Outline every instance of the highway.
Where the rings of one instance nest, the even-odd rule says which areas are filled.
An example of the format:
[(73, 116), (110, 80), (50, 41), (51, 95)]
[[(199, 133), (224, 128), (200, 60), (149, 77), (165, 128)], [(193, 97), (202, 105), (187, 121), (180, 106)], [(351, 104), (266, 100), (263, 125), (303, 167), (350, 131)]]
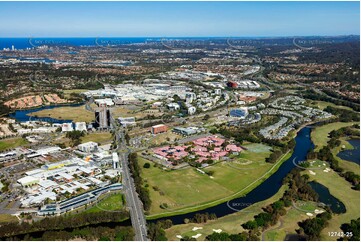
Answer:
[(116, 137), (116, 141), (118, 145), (118, 151), (119, 157), (121, 161), (122, 173), (122, 181), (124, 188), (124, 192), (126, 200), (130, 213), (132, 225), (135, 233), (134, 241), (147, 241), (147, 230), (145, 217), (143, 211), (143, 206), (136, 192), (135, 188), (134, 179), (132, 178), (128, 164), (128, 155), (132, 152), (126, 145), (123, 128), (120, 128), (112, 116), (111, 117), (111, 122), (113, 126), (115, 133)]

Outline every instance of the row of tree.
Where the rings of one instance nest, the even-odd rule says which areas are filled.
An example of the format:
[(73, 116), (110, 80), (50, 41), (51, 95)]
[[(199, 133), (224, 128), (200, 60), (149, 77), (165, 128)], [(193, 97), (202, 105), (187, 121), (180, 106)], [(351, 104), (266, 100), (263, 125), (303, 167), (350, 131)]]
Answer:
[(67, 241), (79, 239), (81, 240), (94, 241), (98, 240), (101, 241), (132, 241), (134, 237), (134, 232), (132, 227), (127, 227), (117, 226), (113, 228), (101, 226), (97, 226), (95, 227), (90, 227), (78, 228), (71, 230), (50, 231), (46, 231), (39, 236), (39, 234), (34, 235), (30, 234), (25, 235), (20, 237), (16, 236), (8, 238), (5, 240), (20, 241), (30, 241), (34, 240), (49, 241), (54, 241), (58, 240)]
[(332, 217), (331, 212), (327, 211), (320, 214), (319, 214), (314, 218), (307, 219), (298, 223), (298, 225), (301, 227), (297, 230), (298, 234), (305, 236), (308, 241), (311, 240), (320, 240), (320, 236), (321, 232), (328, 224), (328, 219), (329, 221)]
[[(301, 176), (299, 168), (295, 168), (284, 179), (283, 183), (288, 185), (288, 189), (286, 191), (283, 195), (281, 199), (263, 208), (263, 212), (253, 217), (255, 218), (241, 225), (243, 228), (249, 231), (248, 235), (253, 235), (257, 234), (259, 230), (264, 230), (276, 224), (280, 217), (285, 215), (287, 212), (286, 208), (291, 206), (293, 202), (298, 200), (309, 201), (318, 201), (318, 195), (312, 188), (308, 183), (309, 177), (308, 175), (303, 175)], [(247, 234), (243, 234), (244, 237)]]
[(63, 230), (69, 228), (75, 228), (84, 226), (88, 225), (97, 224), (105, 222), (119, 222), (129, 218), (129, 212), (124, 210), (117, 212), (105, 212), (83, 213), (79, 214), (75, 216), (67, 216), (47, 217), (41, 220), (36, 221), (19, 223), (15, 222), (4, 224), (1, 226), (0, 233), (0, 238), (4, 238), (20, 234), (24, 234), (32, 232), (44, 231), (55, 230)]
[[(307, 156), (308, 159), (319, 159), (325, 161), (327, 161), (330, 165), (331, 169), (332, 169), (337, 172), (340, 176), (345, 178), (348, 182), (350, 182), (353, 186), (352, 188), (356, 190), (360, 190), (360, 176), (357, 174), (351, 171), (344, 172), (344, 169), (339, 166), (339, 162), (334, 156), (331, 149), (332, 149), (340, 145), (342, 143), (335, 137), (341, 137), (343, 133), (344, 134), (357, 134), (359, 133), (349, 128), (342, 128), (336, 131), (332, 131), (330, 134), (331, 139), (328, 142), (326, 146), (325, 146), (317, 152), (313, 151), (310, 151)], [(355, 127), (357, 126), (352, 126)]]
[(132, 174), (132, 176), (134, 180), (136, 190), (139, 195), (140, 200), (142, 201), (143, 205), (145, 211), (149, 211), (151, 204), (151, 202), (148, 188), (144, 187), (143, 186), (143, 180), (140, 174), (141, 173), (141, 169), (138, 163), (137, 153), (131, 153), (129, 156), (129, 167)]

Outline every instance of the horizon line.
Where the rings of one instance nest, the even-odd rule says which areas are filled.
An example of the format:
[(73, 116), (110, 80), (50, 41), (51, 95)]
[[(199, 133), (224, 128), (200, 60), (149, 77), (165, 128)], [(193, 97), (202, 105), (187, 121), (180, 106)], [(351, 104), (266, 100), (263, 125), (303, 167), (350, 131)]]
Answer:
[(306, 37), (339, 37), (356, 36), (360, 36), (360, 34), (340, 34), (338, 35), (291, 35), (259, 36), (52, 36), (54, 37), (46, 36), (22, 36), (18, 37), (8, 36), (0, 36), (0, 38), (29, 38), (27, 39), (36, 38), (157, 38), (161, 39), (168, 38), (285, 38)]

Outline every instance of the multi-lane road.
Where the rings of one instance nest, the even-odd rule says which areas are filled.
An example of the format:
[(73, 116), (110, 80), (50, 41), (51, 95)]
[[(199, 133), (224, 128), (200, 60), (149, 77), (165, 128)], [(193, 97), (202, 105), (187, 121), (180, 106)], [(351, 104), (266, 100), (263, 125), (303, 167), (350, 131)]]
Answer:
[(132, 225), (134, 229), (135, 235), (135, 241), (147, 241), (147, 230), (145, 217), (143, 211), (143, 206), (136, 192), (135, 188), (134, 179), (132, 178), (128, 164), (128, 157), (130, 153), (130, 149), (126, 145), (124, 134), (124, 130), (117, 125), (115, 120), (111, 117), (111, 122), (113, 126), (115, 132), (118, 149), (119, 157), (121, 161), (122, 172), (122, 179), (127, 206), (129, 208), (131, 219)]

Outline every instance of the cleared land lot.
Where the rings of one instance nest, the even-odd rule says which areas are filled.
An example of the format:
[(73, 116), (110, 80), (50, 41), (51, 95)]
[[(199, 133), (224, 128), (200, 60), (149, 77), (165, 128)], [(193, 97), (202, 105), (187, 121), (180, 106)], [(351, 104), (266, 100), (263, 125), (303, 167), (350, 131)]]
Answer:
[(13, 222), (17, 222), (19, 220), (16, 217), (9, 214), (0, 214), (0, 224), (3, 223)]
[[(180, 240), (175, 235), (188, 236), (192, 236), (199, 233), (203, 235), (197, 239), (199, 240), (205, 240), (206, 236), (213, 233), (213, 229), (221, 229), (226, 232), (231, 233), (239, 233), (245, 230), (241, 226), (241, 224), (253, 219), (254, 216), (262, 212), (262, 208), (278, 200), (282, 197), (285, 190), (286, 190), (286, 186), (283, 186), (275, 195), (268, 199), (254, 204), (248, 207), (241, 211), (219, 218), (216, 220), (201, 224), (194, 223), (184, 224), (173, 226), (166, 230), (166, 235), (169, 240)], [(191, 230), (195, 227), (202, 227), (202, 230), (193, 231)]]
[[(168, 130), (168, 131), (164, 133), (158, 134), (154, 137), (150, 138), (149, 143), (151, 145), (160, 145), (165, 142), (173, 142), (178, 139), (181, 139), (182, 137), (183, 136), (174, 133), (170, 130)], [(168, 138), (169, 140), (169, 141), (167, 140)]]
[(72, 89), (70, 90), (63, 90), (64, 94), (65, 99), (66, 98), (69, 98), (71, 93), (75, 93), (78, 94), (88, 91), (87, 89)]
[(89, 111), (85, 109), (85, 105), (81, 105), (83, 106), (74, 107), (68, 106), (64, 107), (60, 107), (52, 109), (43, 110), (36, 112), (30, 113), (29, 116), (47, 117), (56, 118), (54, 119), (72, 120), (75, 122), (89, 122), (94, 121), (95, 117), (94, 113)]
[(103, 143), (108, 143), (112, 141), (112, 136), (110, 132), (98, 132), (94, 133), (89, 133), (85, 135), (85, 136), (81, 138), (82, 143), (88, 142), (91, 141), (102, 144)]
[(357, 124), (357, 122), (334, 122), (336, 123), (332, 123), (317, 127), (311, 132), (311, 137), (312, 141), (315, 145), (316, 146), (315, 151), (319, 151), (322, 147), (326, 146), (330, 138), (329, 137), (329, 133), (334, 130), (337, 130), (343, 127), (350, 126), (354, 124)]
[(12, 138), (8, 139), (0, 140), (0, 151), (3, 151), (8, 149), (12, 149), (20, 146), (25, 145), (28, 143), (25, 139), (21, 138)]
[[(238, 197), (248, 192), (253, 189), (262, 182), (262, 179), (256, 180), (263, 176), (267, 177), (277, 169), (275, 167), (270, 173), (269, 171), (274, 165), (265, 162), (265, 158), (269, 156), (270, 151), (257, 153), (249, 151), (245, 151), (241, 157), (247, 157), (238, 159), (232, 162), (221, 162), (207, 168), (205, 170), (214, 171), (214, 175), (211, 177), (205, 174), (202, 174), (192, 167), (188, 167), (184, 169), (170, 171), (157, 167), (152, 166), (148, 169), (142, 168), (142, 176), (149, 188), (152, 205), (150, 211), (150, 217), (154, 218), (158, 216), (167, 215), (176, 212), (185, 212), (198, 209), (204, 207), (217, 204), (217, 200), (220, 201), (229, 198), (233, 196)], [(141, 168), (145, 162), (150, 162), (142, 158), (139, 158)], [(162, 203), (169, 205), (167, 209), (159, 208)], [(240, 164), (242, 159), (247, 159), (247, 164)]]
[(147, 115), (162, 116), (163, 113), (162, 113), (157, 110), (142, 110), (140, 107), (136, 106), (122, 105), (124, 106), (120, 106), (112, 107), (111, 110), (112, 114), (116, 117), (134, 117), (137, 119), (143, 118), (147, 116)]

